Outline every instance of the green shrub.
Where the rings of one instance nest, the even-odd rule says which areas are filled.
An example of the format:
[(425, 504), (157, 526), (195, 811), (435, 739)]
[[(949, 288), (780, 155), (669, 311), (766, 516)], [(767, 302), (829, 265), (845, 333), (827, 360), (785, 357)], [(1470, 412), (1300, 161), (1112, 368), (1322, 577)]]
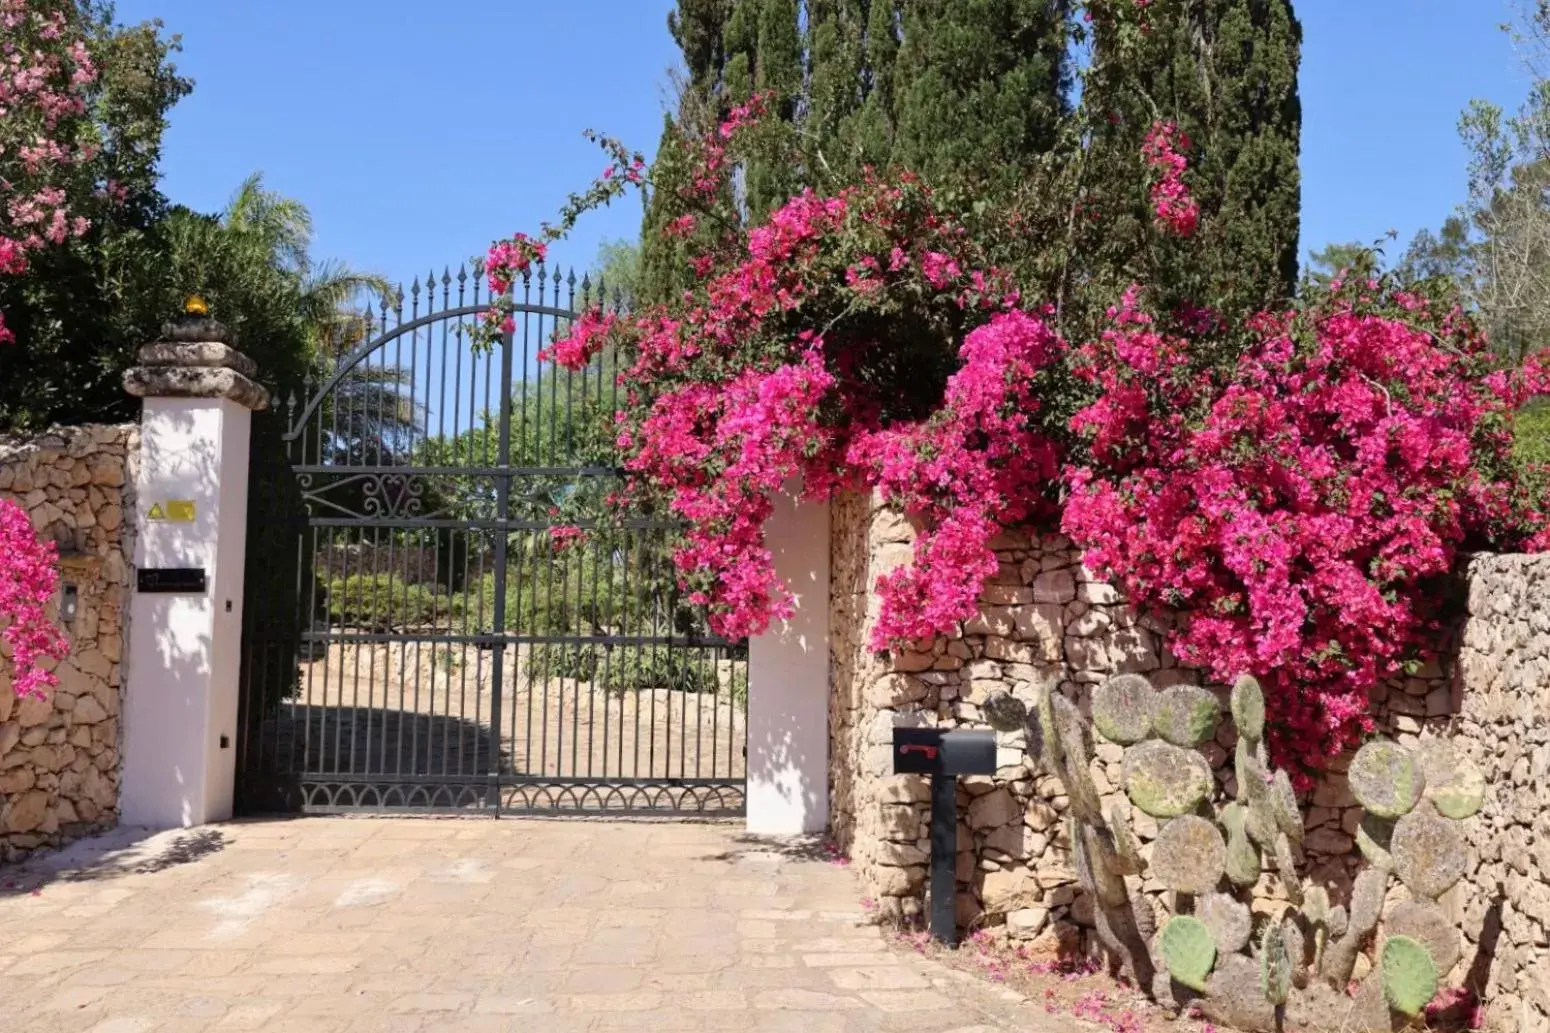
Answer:
[[(700, 651), (634, 646), (589, 645), (548, 645), (535, 647), (526, 659), (525, 674), (530, 683), (556, 677), (588, 682), (615, 694), (661, 689), (714, 694), (723, 690), (718, 681), (716, 658)], [(733, 667), (731, 693), (734, 699), (746, 698), (746, 666), (739, 663)]]
[(434, 623), (447, 615), (449, 608), (447, 599), (426, 586), (406, 583), (393, 574), (376, 573), (352, 575), (330, 581), (328, 592), (329, 611), (335, 625), (381, 631), (397, 628), (425, 626)]
[(1515, 422), (1514, 456), (1521, 463), (1550, 464), (1550, 399), (1538, 398), (1527, 403), (1520, 411)]

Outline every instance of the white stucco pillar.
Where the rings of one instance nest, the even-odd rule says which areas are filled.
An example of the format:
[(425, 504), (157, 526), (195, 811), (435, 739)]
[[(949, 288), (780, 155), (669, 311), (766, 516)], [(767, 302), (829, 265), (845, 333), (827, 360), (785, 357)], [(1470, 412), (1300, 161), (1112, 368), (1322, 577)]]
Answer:
[(796, 612), (788, 622), (777, 622), (767, 633), (750, 640), (749, 663), (747, 789), (747, 829), (755, 834), (784, 835), (824, 831), (828, 815), (829, 589), (830, 523), (828, 504), (800, 502), (783, 492), (765, 529), (776, 571), (794, 595)]
[[(226, 329), (208, 319), (187, 318), (167, 329), (168, 340), (141, 349), (139, 366), (126, 372), (126, 388), (143, 401), (140, 465), (136, 483), (136, 583), (131, 605), (124, 717), (120, 820), (123, 825), (168, 828), (192, 826), (231, 817), (234, 787), (251, 413), (267, 404), (266, 392), (251, 381), (252, 362), (228, 346)], [(170, 591), (158, 591), (146, 576), (179, 579), (199, 570), (205, 575), (203, 589), (175, 582)]]

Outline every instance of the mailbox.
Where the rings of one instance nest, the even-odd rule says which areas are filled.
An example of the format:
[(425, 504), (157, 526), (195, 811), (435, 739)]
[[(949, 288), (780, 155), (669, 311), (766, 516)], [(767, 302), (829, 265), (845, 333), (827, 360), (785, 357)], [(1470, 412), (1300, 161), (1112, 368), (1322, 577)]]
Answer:
[(894, 727), (894, 773), (899, 774), (963, 775), (994, 774), (996, 770), (996, 750), (995, 733), (990, 731), (968, 730), (945, 731), (940, 729)]
[(954, 896), (956, 888), (957, 824), (956, 779), (958, 775), (988, 775), (996, 772), (996, 739), (993, 731), (895, 727), (893, 731), (893, 769), (896, 774), (921, 774), (930, 775), (931, 804), (930, 832), (929, 923), (932, 937), (949, 945), (957, 942)]

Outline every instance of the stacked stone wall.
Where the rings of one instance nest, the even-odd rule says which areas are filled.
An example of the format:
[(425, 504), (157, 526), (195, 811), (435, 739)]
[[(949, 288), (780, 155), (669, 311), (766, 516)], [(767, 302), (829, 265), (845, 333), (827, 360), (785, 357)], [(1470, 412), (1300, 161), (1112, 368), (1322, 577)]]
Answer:
[(133, 490), (139, 431), (132, 425), (64, 428), (26, 439), (0, 438), (0, 496), (21, 506), (41, 536), (59, 547), (61, 589), (75, 589), (74, 618), (60, 621), (59, 598), (50, 606), (70, 645), (69, 656), (54, 668), (60, 684), (47, 700), (19, 699), (11, 690), (9, 664), (0, 659), (0, 861), (13, 860), (41, 847), (53, 847), (116, 823), (119, 792), (121, 737), (120, 715), (133, 550)]
[[(1115, 587), (1086, 572), (1075, 549), (1062, 537), (1007, 534), (995, 543), (1001, 569), (983, 593), (979, 616), (922, 651), (879, 658), (869, 648), (870, 627), (877, 617), (876, 578), (910, 560), (913, 528), (874, 499), (852, 494), (834, 503), (831, 572), (831, 730), (832, 830), (886, 917), (909, 917), (920, 911), (926, 878), (928, 790), (923, 778), (891, 775), (891, 738), (894, 725), (985, 728), (979, 706), (995, 691), (1008, 691), (1031, 703), (1039, 686), (1049, 685), (1085, 710), (1090, 687), (1115, 672), (1141, 672), (1156, 687), (1198, 683), (1227, 695), (1171, 656), (1166, 646), (1169, 619), (1132, 612)], [(1373, 696), (1379, 731), (1406, 744), (1427, 736), (1449, 736), (1478, 763), (1494, 790), (1478, 822), (1479, 842), (1469, 877), (1444, 900), (1471, 944), (1453, 977), (1494, 998), (1492, 1012), (1524, 1016), (1513, 1028), (1550, 1033), (1550, 951), (1550, 730), (1550, 558), (1480, 557), (1468, 567), (1469, 613), (1461, 631), (1439, 641), (1442, 662), (1379, 686)], [(1022, 733), (1000, 733), (997, 775), (960, 779), (956, 909), (962, 927), (987, 927), (1024, 942), (1040, 957), (1084, 950), (1093, 910), (1076, 885), (1062, 817), (1068, 803), (1059, 782), (1025, 755)], [(1298, 854), (1304, 873), (1342, 900), (1363, 862), (1354, 839), (1362, 811), (1346, 785), (1347, 756), (1302, 798), (1308, 834)], [(1132, 808), (1119, 786), (1121, 749), (1099, 739), (1091, 772), (1107, 807), (1113, 802), (1130, 815), (1147, 857), (1158, 823)], [(1215, 743), (1204, 747), (1223, 794), (1235, 792), (1231, 756), (1237, 733), (1226, 713)], [(1267, 872), (1253, 893), (1256, 911), (1283, 907), (1286, 897), (1275, 875)], [(1160, 884), (1143, 884), (1161, 904)]]

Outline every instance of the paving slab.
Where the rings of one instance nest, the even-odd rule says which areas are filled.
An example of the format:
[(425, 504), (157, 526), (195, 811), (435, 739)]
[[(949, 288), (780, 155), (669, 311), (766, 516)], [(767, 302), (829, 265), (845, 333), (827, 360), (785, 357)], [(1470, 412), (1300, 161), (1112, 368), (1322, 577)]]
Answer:
[(862, 910), (855, 880), (811, 842), (755, 839), (733, 824), (519, 819), (312, 818), (234, 823), (152, 835), (125, 829), (0, 873), (0, 1026), (23, 1033), (195, 1033), (207, 1031), (544, 1031), (879, 1033), (892, 1030), (1004, 1032), (1055, 1029), (1054, 1020), (1024, 1003), (894, 947)]

